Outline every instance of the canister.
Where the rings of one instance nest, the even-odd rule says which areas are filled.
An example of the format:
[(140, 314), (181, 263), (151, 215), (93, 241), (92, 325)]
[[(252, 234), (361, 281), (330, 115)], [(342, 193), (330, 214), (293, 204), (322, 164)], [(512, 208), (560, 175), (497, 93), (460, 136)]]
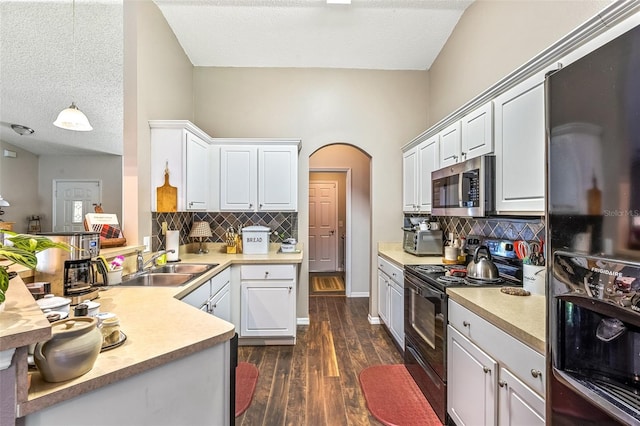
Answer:
[(243, 254), (268, 254), (269, 248), (269, 237), (271, 229), (264, 226), (251, 226), (242, 228), (242, 248)]

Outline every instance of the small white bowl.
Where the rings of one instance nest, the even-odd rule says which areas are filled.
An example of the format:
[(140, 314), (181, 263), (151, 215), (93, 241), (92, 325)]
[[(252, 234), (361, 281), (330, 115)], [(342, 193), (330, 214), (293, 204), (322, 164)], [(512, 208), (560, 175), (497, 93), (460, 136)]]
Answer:
[(83, 304), (87, 305), (87, 309), (88, 311), (87, 316), (92, 317), (99, 315), (100, 303), (88, 300), (86, 300), (82, 302)]
[(36, 300), (36, 302), (42, 310), (48, 309), (56, 311), (60, 311), (64, 312), (69, 313), (70, 308), (71, 300), (63, 297), (59, 297), (52, 294), (47, 294), (41, 299)]

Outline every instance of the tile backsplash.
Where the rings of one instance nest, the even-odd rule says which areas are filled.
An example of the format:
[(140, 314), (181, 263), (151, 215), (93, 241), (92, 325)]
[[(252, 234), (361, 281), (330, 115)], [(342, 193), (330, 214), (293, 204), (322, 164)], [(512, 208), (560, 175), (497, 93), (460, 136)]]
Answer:
[[(433, 216), (431, 220), (435, 219), (439, 221), (444, 233), (445, 238), (451, 233), (460, 236), (476, 235), (499, 239), (538, 241), (543, 241), (545, 238), (545, 227), (544, 218), (517, 218), (501, 217), (479, 218), (453, 217), (437, 217)], [(405, 217), (421, 217), (417, 215), (405, 215)]]
[(185, 212), (161, 213), (153, 212), (152, 217), (152, 250), (156, 251), (165, 247), (165, 237), (161, 231), (163, 222), (167, 222), (167, 229), (180, 231), (180, 245), (187, 244), (193, 242), (188, 236), (194, 221), (205, 221), (210, 224), (213, 237), (206, 239), (202, 242), (225, 242), (225, 233), (229, 227), (233, 227), (236, 232), (244, 226), (257, 225), (267, 226), (272, 229), (271, 242), (277, 242), (280, 238), (298, 238), (297, 232), (298, 212)]

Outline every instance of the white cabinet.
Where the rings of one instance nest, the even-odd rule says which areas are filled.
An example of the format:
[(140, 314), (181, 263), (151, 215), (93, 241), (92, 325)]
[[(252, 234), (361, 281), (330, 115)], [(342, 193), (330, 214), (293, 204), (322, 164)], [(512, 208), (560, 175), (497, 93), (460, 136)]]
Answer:
[(203, 284), (181, 299), (184, 302), (226, 321), (231, 322), (230, 274), (230, 268), (227, 268)]
[(246, 140), (215, 139), (216, 143), (223, 143), (220, 147), (220, 209), (226, 211), (297, 211), (298, 176), (298, 148), (300, 141)]
[(258, 337), (262, 338), (279, 337), (295, 337), (296, 333), (296, 266), (289, 264), (266, 264), (264, 265), (242, 265), (240, 271), (241, 284), (240, 317), (240, 337)]
[(417, 147), (418, 155), (418, 167), (419, 173), (417, 178), (419, 211), (430, 213), (432, 206), (432, 180), (431, 175), (433, 171), (439, 169), (439, 155), (440, 139), (439, 135), (434, 135), (423, 142)]
[(494, 424), (496, 406), (497, 362), (450, 326), (448, 326), (447, 356), (448, 360), (447, 387), (448, 412), (457, 425), (461, 426), (468, 425), (490, 425)]
[(447, 340), (447, 410), (457, 425), (473, 424), (496, 425), (545, 425), (545, 360), (544, 356), (450, 299), (448, 303), (449, 311), (449, 322)]
[(151, 204), (153, 212), (157, 210), (156, 188), (164, 184), (165, 167), (169, 170), (169, 184), (177, 188), (177, 211), (204, 210), (209, 210), (211, 159), (209, 151), (210, 147), (210, 137), (190, 122), (183, 120), (152, 120), (149, 123), (151, 131)]
[(418, 162), (417, 147), (414, 147), (403, 153), (403, 212), (415, 212), (419, 210), (418, 199)]
[(461, 121), (456, 121), (439, 133), (440, 143), (440, 155), (439, 168), (441, 168), (460, 162), (461, 142)]
[(388, 329), (399, 347), (403, 350), (404, 346), (404, 274), (402, 269), (383, 258), (378, 256), (378, 308), (379, 316)]
[(439, 168), (439, 135), (434, 135), (412, 148), (403, 153), (403, 212), (430, 212), (432, 204), (431, 172)]
[(493, 104), (491, 101), (467, 114), (460, 120), (453, 123), (439, 133), (440, 145), (440, 155), (439, 168), (441, 168), (473, 158), (493, 152)]
[(493, 103), (491, 101), (464, 116), (461, 121), (461, 151), (460, 155), (462, 160), (465, 160), (492, 153), (494, 148), (493, 127)]
[(508, 90), (494, 99), (495, 111), (496, 198), (496, 212), (501, 213), (526, 213), (543, 214), (545, 207), (545, 110), (544, 87), (544, 72), (540, 72)]

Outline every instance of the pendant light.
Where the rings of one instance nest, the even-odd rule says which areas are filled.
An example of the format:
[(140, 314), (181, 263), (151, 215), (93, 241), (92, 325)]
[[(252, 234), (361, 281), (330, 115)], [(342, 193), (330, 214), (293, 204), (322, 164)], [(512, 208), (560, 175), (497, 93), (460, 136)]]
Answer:
[[(72, 102), (70, 106), (60, 112), (56, 120), (53, 124), (60, 128), (76, 131), (91, 131), (93, 128), (85, 114), (76, 107), (75, 102)], [(73, 48), (72, 93), (75, 92), (76, 56), (75, 23), (75, 0), (73, 0), (72, 7), (72, 38)]]

